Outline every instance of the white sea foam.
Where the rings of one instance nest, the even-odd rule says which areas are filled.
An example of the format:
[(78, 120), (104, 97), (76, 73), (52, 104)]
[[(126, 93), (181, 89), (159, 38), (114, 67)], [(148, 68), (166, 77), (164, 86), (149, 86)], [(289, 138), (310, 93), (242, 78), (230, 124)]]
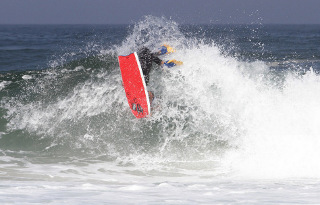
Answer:
[(232, 154), (239, 155), (239, 158), (231, 158), (229, 161), (239, 173), (249, 177), (285, 178), (290, 177), (320, 177), (320, 164), (316, 157), (320, 155), (319, 148), (320, 144), (319, 136), (320, 130), (316, 123), (320, 120), (320, 109), (318, 105), (320, 102), (320, 78), (312, 70), (304, 76), (300, 77), (289, 75), (286, 80), (285, 85), (283, 89), (272, 89), (267, 87), (261, 90), (259, 94), (254, 95), (247, 108), (245, 121), (246, 133), (243, 137), (238, 150), (234, 150)]
[(27, 80), (31, 80), (33, 77), (30, 75), (24, 75), (23, 74), (22, 79)]
[(3, 81), (1, 82), (0, 83), (0, 91), (13, 82), (9, 81)]

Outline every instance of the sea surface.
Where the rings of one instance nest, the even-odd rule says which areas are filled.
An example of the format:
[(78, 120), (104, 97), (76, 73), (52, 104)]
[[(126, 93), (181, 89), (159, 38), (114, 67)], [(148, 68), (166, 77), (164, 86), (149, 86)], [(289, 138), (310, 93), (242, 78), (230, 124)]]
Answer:
[[(180, 25), (172, 20), (159, 17), (147, 16), (131, 25), (0, 25), (0, 204), (226, 204), (320, 204), (320, 25)], [(164, 60), (175, 59), (185, 62), (182, 66), (168, 68), (155, 65), (150, 77), (149, 89), (155, 93), (157, 101), (149, 118), (136, 119), (130, 111), (122, 85), (117, 56), (130, 54), (144, 45), (156, 52), (162, 44), (169, 44), (177, 50), (174, 54), (160, 56)]]

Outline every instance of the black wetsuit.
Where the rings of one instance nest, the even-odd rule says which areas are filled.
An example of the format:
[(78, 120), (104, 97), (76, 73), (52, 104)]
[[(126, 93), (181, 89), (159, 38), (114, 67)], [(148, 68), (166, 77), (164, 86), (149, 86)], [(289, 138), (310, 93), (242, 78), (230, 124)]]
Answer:
[(159, 65), (161, 65), (162, 60), (157, 57), (159, 55), (155, 53), (151, 53), (151, 52), (148, 48), (144, 47), (140, 49), (137, 54), (138, 54), (139, 59), (141, 66), (142, 72), (143, 70), (143, 76), (144, 74), (146, 84), (148, 84), (149, 80), (149, 74), (151, 70), (152, 66), (152, 62), (154, 62)]

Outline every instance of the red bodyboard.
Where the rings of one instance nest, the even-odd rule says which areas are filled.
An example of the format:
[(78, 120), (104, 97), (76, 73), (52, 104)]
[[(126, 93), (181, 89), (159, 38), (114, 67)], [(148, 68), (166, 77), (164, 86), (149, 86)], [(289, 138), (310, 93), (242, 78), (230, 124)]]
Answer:
[(123, 82), (123, 86), (125, 91), (128, 102), (133, 114), (138, 118), (143, 118), (148, 116), (150, 112), (150, 105), (149, 98), (144, 78), (138, 56), (137, 56), (136, 52), (126, 56), (119, 56), (118, 58)]

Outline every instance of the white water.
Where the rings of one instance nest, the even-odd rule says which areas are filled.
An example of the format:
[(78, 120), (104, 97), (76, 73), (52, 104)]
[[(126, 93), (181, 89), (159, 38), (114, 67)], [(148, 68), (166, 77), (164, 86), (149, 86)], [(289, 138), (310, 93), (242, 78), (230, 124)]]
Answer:
[[(162, 43), (169, 43), (179, 51), (164, 58), (182, 60), (185, 65), (171, 69), (155, 70), (151, 75), (150, 86), (159, 98), (159, 104), (149, 119), (139, 120), (135, 119), (127, 108), (127, 103), (121, 85), (120, 72), (116, 69), (96, 73), (88, 80), (79, 84), (67, 94), (48, 104), (35, 102), (23, 104), (14, 99), (14, 103), (7, 105), (9, 120), (8, 127), (13, 131), (21, 129), (52, 142), (39, 151), (45, 155), (37, 157), (37, 153), (18, 153), (15, 157), (7, 151), (2, 151), (0, 172), (1, 180), (0, 196), (4, 203), (26, 204), (30, 203), (69, 204), (102, 204), (106, 203), (127, 204), (320, 204), (317, 194), (320, 190), (320, 150), (320, 129), (317, 125), (320, 119), (320, 77), (311, 70), (305, 76), (298, 76), (293, 73), (281, 74), (283, 81), (278, 80), (269, 71), (269, 67), (263, 62), (244, 62), (221, 54), (220, 50), (214, 43), (207, 44), (195, 39), (187, 39), (180, 33), (176, 23), (167, 20), (149, 17), (136, 25), (132, 33), (122, 45), (116, 46), (112, 52), (125, 55), (138, 48), (142, 44), (153, 47)], [(48, 73), (45, 80), (39, 82), (40, 90), (49, 78), (56, 80), (55, 73)], [(111, 51), (100, 51), (107, 55)], [(68, 149), (59, 147), (65, 144)]]
[(1, 81), (0, 84), (0, 91), (10, 84), (12, 83), (9, 81)]

